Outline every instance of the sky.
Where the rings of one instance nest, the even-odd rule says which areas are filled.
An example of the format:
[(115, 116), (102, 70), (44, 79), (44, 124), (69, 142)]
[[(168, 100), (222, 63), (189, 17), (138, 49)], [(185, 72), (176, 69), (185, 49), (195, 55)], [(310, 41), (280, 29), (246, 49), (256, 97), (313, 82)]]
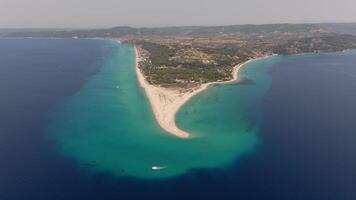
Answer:
[(135, 0), (0, 0), (0, 28), (101, 28), (117, 26), (151, 27), (156, 26), (206, 25), (258, 24), (275, 23), (302, 23), (325, 22), (356, 22), (356, 0), (243, 0)]

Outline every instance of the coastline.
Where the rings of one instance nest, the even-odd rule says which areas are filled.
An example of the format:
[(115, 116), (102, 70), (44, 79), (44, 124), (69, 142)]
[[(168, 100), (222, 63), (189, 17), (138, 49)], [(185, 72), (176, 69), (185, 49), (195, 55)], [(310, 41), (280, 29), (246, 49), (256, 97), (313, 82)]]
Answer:
[(241, 68), (247, 64), (261, 58), (251, 59), (243, 63), (238, 64), (234, 67), (232, 72), (233, 78), (229, 81), (205, 83), (198, 87), (184, 92), (178, 90), (165, 88), (158, 86), (152, 85), (147, 82), (144, 76), (139, 67), (139, 63), (141, 60), (140, 53), (137, 47), (134, 45), (135, 55), (135, 68), (139, 84), (143, 88), (152, 108), (156, 120), (162, 129), (171, 134), (177, 137), (184, 139), (190, 138), (191, 136), (189, 133), (178, 128), (176, 124), (176, 114), (182, 106), (192, 98), (192, 97), (208, 88), (210, 85), (217, 84), (225, 84), (232, 83), (238, 81), (239, 76), (238, 75)]

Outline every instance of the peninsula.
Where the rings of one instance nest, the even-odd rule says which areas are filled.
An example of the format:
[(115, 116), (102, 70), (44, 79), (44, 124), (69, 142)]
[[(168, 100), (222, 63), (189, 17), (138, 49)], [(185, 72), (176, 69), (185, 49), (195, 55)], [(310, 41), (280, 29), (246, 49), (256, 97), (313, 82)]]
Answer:
[(144, 89), (153, 111), (155, 117), (157, 121), (161, 128), (170, 133), (180, 138), (189, 138), (190, 134), (187, 132), (182, 130), (177, 127), (175, 118), (176, 114), (182, 105), (183, 105), (192, 97), (202, 91), (206, 89), (209, 85), (213, 84), (224, 83), (230, 83), (236, 81), (238, 78), (238, 73), (242, 66), (250, 61), (237, 65), (233, 68), (232, 77), (234, 77), (230, 80), (222, 82), (215, 82), (205, 83), (198, 86), (192, 87), (187, 89), (177, 88), (167, 88), (151, 84), (146, 81), (146, 78), (140, 68), (140, 63), (144, 63), (144, 58), (140, 55), (141, 50), (135, 46), (136, 66), (136, 72), (138, 80), (140, 84)]

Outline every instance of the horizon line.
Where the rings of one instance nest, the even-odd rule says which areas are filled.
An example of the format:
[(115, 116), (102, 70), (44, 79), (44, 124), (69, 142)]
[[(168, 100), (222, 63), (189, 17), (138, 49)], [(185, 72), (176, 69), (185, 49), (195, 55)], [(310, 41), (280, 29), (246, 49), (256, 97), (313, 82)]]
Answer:
[(32, 30), (30, 29), (38, 30), (42, 29), (43, 30), (91, 30), (110, 29), (119, 27), (138, 28), (165, 28), (194, 27), (215, 27), (234, 26), (238, 26), (253, 25), (257, 26), (266, 25), (278, 25), (287, 24), (294, 25), (321, 24), (356, 24), (356, 21), (351, 21), (349, 22), (300, 22), (292, 23), (288, 22), (272, 23), (255, 23), (233, 24), (225, 24), (219, 25), (215, 24), (207, 25), (157, 25), (147, 26), (125, 25), (119, 25), (103, 27), (4, 27), (4, 28), (0, 26), (0, 30)]

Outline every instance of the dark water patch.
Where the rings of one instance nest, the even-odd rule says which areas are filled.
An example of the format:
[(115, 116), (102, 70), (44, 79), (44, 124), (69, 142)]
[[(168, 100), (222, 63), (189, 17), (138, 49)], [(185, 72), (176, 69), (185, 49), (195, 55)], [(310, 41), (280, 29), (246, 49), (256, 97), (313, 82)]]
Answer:
[(105, 43), (92, 40), (72, 40), (22, 39), (0, 39), (0, 160), (0, 199), (4, 200), (21, 199), (38, 199), (58, 195), (58, 198), (69, 195), (63, 194), (58, 188), (62, 187), (70, 193), (75, 191), (73, 186), (77, 181), (78, 175), (71, 162), (58, 156), (53, 150), (53, 143), (45, 139), (45, 129), (48, 123), (48, 114), (52, 107), (65, 97), (74, 93), (80, 89), (87, 77), (96, 73), (102, 60), (110, 49)]

